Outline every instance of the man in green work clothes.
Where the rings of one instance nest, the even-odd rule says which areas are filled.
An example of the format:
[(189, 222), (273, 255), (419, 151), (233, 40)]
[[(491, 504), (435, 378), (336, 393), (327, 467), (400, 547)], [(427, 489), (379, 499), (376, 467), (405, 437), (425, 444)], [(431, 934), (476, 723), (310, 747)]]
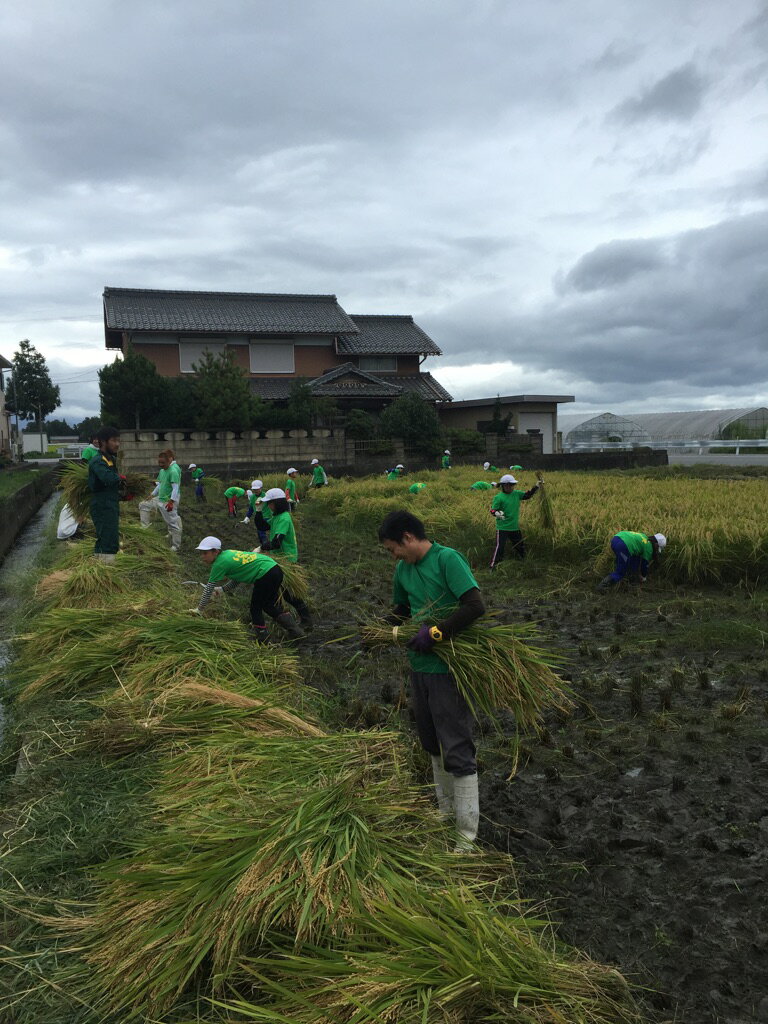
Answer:
[(88, 462), (88, 487), (91, 493), (90, 512), (96, 533), (94, 552), (97, 558), (106, 562), (114, 562), (115, 556), (119, 549), (119, 507), (121, 478), (117, 468), (117, 455), (120, 445), (120, 438), (118, 430), (112, 427), (102, 427), (95, 437), (98, 452)]
[(159, 468), (156, 485), (149, 498), (139, 503), (139, 514), (142, 527), (147, 528), (151, 525), (152, 516), (155, 511), (159, 512), (168, 527), (172, 551), (178, 552), (181, 546), (182, 534), (182, 522), (178, 512), (180, 497), (181, 470), (175, 460), (174, 452), (168, 448), (158, 455)]
[(303, 637), (303, 631), (282, 604), (283, 571), (274, 559), (258, 552), (229, 550), (222, 550), (221, 540), (209, 535), (201, 541), (196, 550), (200, 551), (203, 562), (210, 567), (210, 575), (198, 605), (192, 612), (201, 614), (213, 596), (234, 590), (238, 583), (252, 584), (252, 590), (250, 606), (251, 626), (255, 639), (263, 644), (268, 638), (268, 632), (264, 617), (264, 611), (287, 631), (292, 638)]
[(320, 464), (318, 458), (311, 459), (312, 475), (312, 479), (310, 482), (309, 487), (315, 487), (315, 488), (327, 485), (328, 481), (327, 476), (323, 468)]
[(453, 549), (428, 540), (423, 522), (405, 509), (387, 514), (378, 531), (379, 540), (397, 561), (393, 587), (393, 623), (411, 618), (420, 625), (419, 631), (408, 644), (411, 669), (411, 702), (420, 743), (431, 758), (435, 788), (440, 812), (447, 819), (455, 819), (458, 835), (457, 850), (468, 850), (476, 837), (479, 819), (479, 806), (476, 751), (472, 735), (472, 713), (440, 653), (440, 646), (484, 613), (485, 607), (478, 586), (464, 557)]
[(504, 556), (506, 543), (511, 541), (514, 555), (520, 559), (525, 559), (525, 545), (519, 526), (520, 503), (531, 498), (540, 489), (538, 484), (528, 491), (517, 490), (514, 485), (519, 482), (512, 474), (506, 474), (500, 477), (500, 492), (494, 496), (491, 506), (491, 514), (496, 520), (496, 542), (489, 567), (494, 570)]

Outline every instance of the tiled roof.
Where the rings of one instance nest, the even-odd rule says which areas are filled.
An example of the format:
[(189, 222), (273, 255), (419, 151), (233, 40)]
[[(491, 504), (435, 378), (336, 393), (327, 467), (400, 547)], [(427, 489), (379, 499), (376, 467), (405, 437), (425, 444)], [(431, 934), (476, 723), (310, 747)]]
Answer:
[(432, 376), (428, 371), (416, 375), (406, 376), (397, 376), (396, 380), (404, 391), (415, 391), (424, 399), (428, 401), (441, 401), (450, 402), (452, 397)]
[(359, 334), (340, 338), (338, 345), (339, 355), (354, 354), (426, 354), (441, 355), (441, 351), (434, 341), (416, 324), (411, 316), (381, 315), (354, 315), (350, 316), (358, 328)]
[(398, 397), (402, 392), (402, 388), (395, 383), (393, 379), (386, 380), (361, 370), (352, 363), (346, 363), (310, 381), (309, 385), (313, 394), (322, 397), (354, 395), (373, 397)]
[[(297, 377), (273, 378), (251, 378), (249, 382), (252, 392), (265, 400), (279, 401), (287, 399), (295, 384), (307, 384), (317, 397), (395, 397), (409, 391), (414, 391), (427, 401), (451, 401), (451, 396), (429, 373), (407, 376), (395, 376), (385, 379), (360, 370), (352, 364), (345, 364), (317, 378)], [(348, 390), (342, 386), (345, 376), (361, 385)]]
[(243, 333), (251, 335), (341, 334), (356, 333), (358, 329), (338, 303), (335, 295), (309, 295), (176, 291), (105, 287), (103, 298), (106, 330), (165, 331), (180, 333)]

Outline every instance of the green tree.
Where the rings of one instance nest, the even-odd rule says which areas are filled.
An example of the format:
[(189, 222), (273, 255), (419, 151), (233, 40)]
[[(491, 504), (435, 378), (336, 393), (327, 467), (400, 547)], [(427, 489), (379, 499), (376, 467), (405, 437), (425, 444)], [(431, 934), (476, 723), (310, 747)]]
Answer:
[(83, 442), (89, 442), (102, 425), (102, 421), (100, 416), (85, 417), (81, 422), (77, 424), (74, 428), (78, 435), (79, 440)]
[(55, 410), (60, 405), (60, 388), (51, 381), (45, 358), (35, 348), (27, 338), (19, 342), (19, 348), (12, 360), (13, 365), (11, 380), (7, 386), (8, 404), (19, 417), (27, 420), (32, 418), (45, 417)]
[(77, 432), (76, 426), (68, 424), (67, 420), (51, 419), (47, 419), (44, 424), (44, 428), (49, 437), (65, 435), (75, 435)]
[(153, 363), (139, 354), (130, 346), (123, 359), (116, 358), (114, 362), (98, 371), (102, 422), (113, 423), (120, 427), (132, 427), (137, 430), (141, 429), (141, 419), (145, 420), (144, 426), (160, 411), (163, 391), (162, 379)]
[(400, 437), (405, 442), (428, 454), (432, 454), (439, 448), (441, 431), (440, 424), (434, 407), (420, 398), (416, 393), (411, 392), (399, 397), (382, 412), (380, 419), (380, 432), (386, 437)]
[(347, 436), (355, 440), (371, 440), (376, 436), (377, 428), (377, 423), (373, 416), (363, 410), (357, 409), (353, 409), (346, 415), (345, 429)]
[(237, 431), (250, 427), (252, 403), (249, 385), (245, 373), (235, 362), (233, 353), (226, 349), (215, 355), (206, 349), (201, 360), (192, 366), (196, 374), (194, 391), (195, 399), (195, 426), (199, 429), (225, 429)]

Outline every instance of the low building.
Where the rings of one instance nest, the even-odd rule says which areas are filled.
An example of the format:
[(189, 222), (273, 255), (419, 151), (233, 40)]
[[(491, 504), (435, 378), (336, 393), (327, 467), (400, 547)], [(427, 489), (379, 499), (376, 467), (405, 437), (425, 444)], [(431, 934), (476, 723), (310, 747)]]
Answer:
[(105, 287), (103, 295), (105, 347), (125, 353), (129, 346), (152, 362), (162, 376), (177, 377), (192, 373), (203, 353), (229, 351), (248, 378), (253, 392), (269, 402), (285, 403), (296, 384), (306, 384), (314, 396), (336, 399), (341, 409), (357, 408), (377, 412), (401, 395), (414, 391), (426, 401), (437, 404), (452, 401), (449, 393), (421, 366), (426, 357), (442, 355), (439, 347), (409, 316), (349, 315), (341, 308), (335, 295), (311, 295), (177, 291)]
[(507, 421), (507, 431), (512, 433), (541, 435), (541, 449), (546, 455), (557, 451), (558, 423), (558, 404), (574, 402), (575, 397), (571, 395), (518, 395), (451, 402), (438, 408), (441, 423), (447, 428), (485, 431), (500, 418)]

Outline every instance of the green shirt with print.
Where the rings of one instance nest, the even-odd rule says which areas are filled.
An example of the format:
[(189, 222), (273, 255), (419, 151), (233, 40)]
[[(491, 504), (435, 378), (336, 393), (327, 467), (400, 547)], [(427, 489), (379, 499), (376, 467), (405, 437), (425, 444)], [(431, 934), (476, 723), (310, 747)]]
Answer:
[(178, 464), (174, 460), (167, 469), (160, 469), (158, 473), (157, 482), (159, 489), (157, 497), (160, 501), (165, 502), (169, 501), (172, 496), (172, 489), (174, 484), (180, 485), (181, 479), (181, 470)]
[(526, 492), (516, 489), (508, 494), (501, 491), (494, 496), (491, 506), (491, 510), (500, 510), (504, 512), (504, 519), (496, 519), (496, 526), (498, 530), (509, 531), (515, 531), (519, 529), (520, 504)]
[(276, 514), (271, 514), (270, 531), (270, 540), (277, 536), (283, 535), (282, 545), (279, 550), (286, 556), (287, 560), (294, 563), (298, 561), (298, 550), (294, 526), (290, 513), (286, 511)]
[(648, 563), (653, 558), (653, 547), (646, 535), (638, 532), (626, 531), (621, 531), (615, 535), (624, 542), (631, 556), (639, 556)]
[(212, 564), (208, 583), (217, 583), (227, 579), (240, 583), (252, 583), (261, 578), (277, 564), (275, 560), (267, 555), (249, 551), (223, 550)]
[[(393, 604), (410, 606), (412, 619), (417, 623), (436, 623), (457, 608), (460, 598), (468, 591), (478, 586), (466, 559), (456, 550), (433, 542), (430, 548), (420, 561), (412, 565), (400, 559), (396, 565), (393, 586)], [(449, 671), (447, 664), (434, 652), (420, 653), (409, 650), (407, 655), (414, 671), (445, 674)]]
[(427, 487), (427, 484), (423, 482), (416, 482), (409, 486), (408, 491), (413, 494), (416, 494), (423, 490)]

